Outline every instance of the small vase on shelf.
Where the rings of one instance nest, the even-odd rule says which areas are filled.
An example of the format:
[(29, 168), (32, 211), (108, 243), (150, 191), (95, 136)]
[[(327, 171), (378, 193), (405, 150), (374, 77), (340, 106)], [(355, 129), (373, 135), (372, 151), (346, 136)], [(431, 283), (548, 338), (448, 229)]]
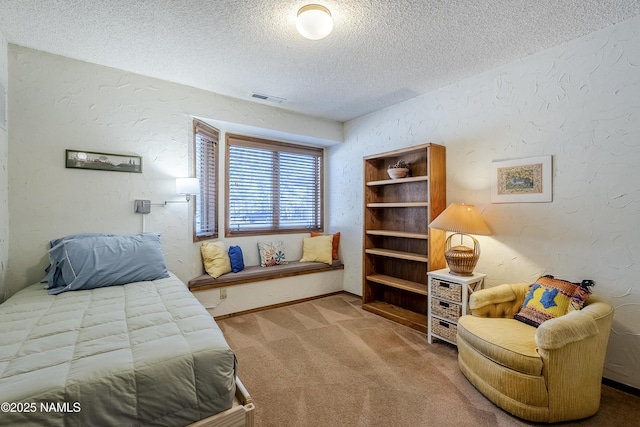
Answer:
[(391, 179), (396, 179), (403, 178), (408, 176), (410, 170), (406, 164), (404, 160), (399, 160), (394, 164), (389, 165), (387, 172)]
[(409, 170), (408, 168), (391, 168), (387, 170), (387, 172), (391, 179), (395, 179), (407, 177)]

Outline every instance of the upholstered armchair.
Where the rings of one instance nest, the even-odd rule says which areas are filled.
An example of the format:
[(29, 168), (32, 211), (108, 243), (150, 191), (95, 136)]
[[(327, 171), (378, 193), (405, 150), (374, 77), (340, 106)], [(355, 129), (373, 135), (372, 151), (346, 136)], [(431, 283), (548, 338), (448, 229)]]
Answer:
[(501, 285), (472, 293), (469, 303), (470, 315), (463, 316), (458, 320), (457, 339), (460, 370), (478, 390), (499, 407), (518, 417), (535, 422), (554, 422), (578, 419), (590, 416), (597, 412), (600, 404), (602, 371), (613, 315), (613, 306), (592, 294), (583, 308), (544, 322), (537, 328), (512, 318), (522, 305), (528, 289), (527, 283)]

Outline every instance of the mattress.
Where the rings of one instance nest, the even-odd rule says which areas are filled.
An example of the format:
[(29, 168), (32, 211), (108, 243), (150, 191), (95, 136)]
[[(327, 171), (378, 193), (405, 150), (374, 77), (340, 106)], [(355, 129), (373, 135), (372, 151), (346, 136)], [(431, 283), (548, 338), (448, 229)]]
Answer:
[(216, 323), (180, 280), (171, 274), (169, 278), (110, 287), (48, 295), (42, 284), (36, 284), (22, 290), (0, 305), (0, 403), (4, 401), (0, 418), (0, 425), (80, 426), (97, 425), (103, 426), (186, 425), (232, 407), (235, 390), (236, 359)]

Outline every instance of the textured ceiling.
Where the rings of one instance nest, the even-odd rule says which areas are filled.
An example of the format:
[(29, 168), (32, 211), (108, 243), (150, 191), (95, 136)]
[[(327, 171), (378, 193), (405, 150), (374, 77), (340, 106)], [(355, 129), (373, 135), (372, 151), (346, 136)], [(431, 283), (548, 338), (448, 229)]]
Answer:
[(300, 36), (294, 28), (297, 9), (310, 2), (295, 0), (48, 0), (0, 0), (0, 29), (8, 42), (77, 59), (184, 84), (250, 101), (253, 92), (284, 98), (284, 102), (272, 105), (306, 114), (344, 121), (363, 115), (452, 83), (640, 14), (640, 0), (315, 0), (331, 9), (335, 23), (333, 32), (324, 40), (310, 41)]

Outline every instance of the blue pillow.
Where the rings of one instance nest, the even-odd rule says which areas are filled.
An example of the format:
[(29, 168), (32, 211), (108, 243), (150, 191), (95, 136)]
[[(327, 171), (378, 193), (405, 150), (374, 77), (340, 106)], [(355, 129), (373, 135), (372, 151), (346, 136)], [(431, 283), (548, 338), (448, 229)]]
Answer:
[(144, 233), (130, 236), (100, 235), (75, 237), (58, 239), (59, 243), (50, 249), (49, 254), (52, 272), (48, 277), (47, 285), (49, 294), (57, 294), (67, 291), (89, 289), (157, 279), (169, 277), (161, 247), (159, 233)]
[(236, 273), (244, 269), (243, 254), (240, 246), (230, 246), (228, 252), (229, 257), (231, 264), (232, 272)]
[[(64, 241), (81, 238), (99, 236), (113, 236), (113, 234), (91, 233), (82, 233), (78, 234), (65, 236), (61, 238), (50, 240), (50, 248), (52, 248)], [(45, 269), (46, 276), (41, 282), (51, 283), (56, 272), (55, 266), (51, 264)], [(59, 277), (57, 279), (58, 281), (57, 285), (64, 285), (63, 280)]]
[(60, 243), (64, 241), (75, 239), (90, 237), (106, 236), (108, 237), (115, 236), (114, 234), (94, 233), (78, 233), (80, 234), (68, 235), (61, 238), (51, 240), (50, 243), (50, 247), (52, 248)]

